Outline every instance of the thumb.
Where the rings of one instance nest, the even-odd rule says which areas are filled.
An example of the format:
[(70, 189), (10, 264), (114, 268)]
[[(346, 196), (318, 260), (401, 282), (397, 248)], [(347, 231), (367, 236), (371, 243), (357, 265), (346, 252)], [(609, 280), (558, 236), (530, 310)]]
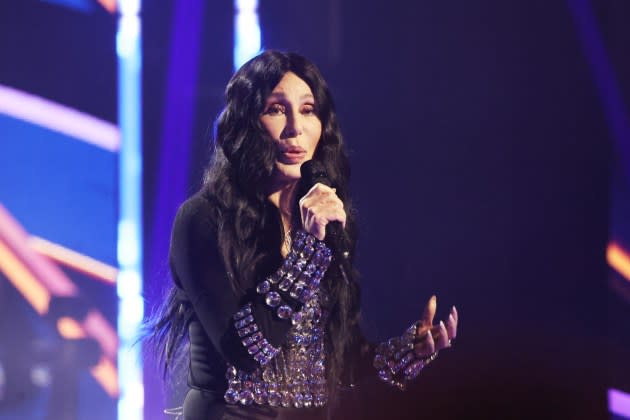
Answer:
[(434, 294), (429, 300), (424, 310), (422, 317), (420, 321), (421, 327), (430, 327), (433, 325), (433, 321), (436, 311), (437, 303), (437, 299)]

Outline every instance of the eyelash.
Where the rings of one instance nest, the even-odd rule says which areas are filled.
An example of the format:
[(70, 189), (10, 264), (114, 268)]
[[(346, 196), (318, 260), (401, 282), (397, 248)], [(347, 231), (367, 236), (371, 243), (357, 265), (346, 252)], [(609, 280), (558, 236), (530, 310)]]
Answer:
[[(266, 115), (277, 115), (286, 113), (286, 106), (279, 104), (271, 104), (264, 113)], [(316, 110), (314, 104), (305, 104), (302, 108), (301, 113), (308, 115), (316, 115)]]

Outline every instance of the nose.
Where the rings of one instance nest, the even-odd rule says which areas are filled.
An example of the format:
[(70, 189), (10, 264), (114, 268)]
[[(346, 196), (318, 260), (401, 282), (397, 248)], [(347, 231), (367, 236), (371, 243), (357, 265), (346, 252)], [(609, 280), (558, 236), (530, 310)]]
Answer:
[(291, 138), (296, 137), (302, 134), (302, 117), (299, 112), (293, 111), (294, 112), (287, 113), (286, 124), (284, 132), (286, 138)]

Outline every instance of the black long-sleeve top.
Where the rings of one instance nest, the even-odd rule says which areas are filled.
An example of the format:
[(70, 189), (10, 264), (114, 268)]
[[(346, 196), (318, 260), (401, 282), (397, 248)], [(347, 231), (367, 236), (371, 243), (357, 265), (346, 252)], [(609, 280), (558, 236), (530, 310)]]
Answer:
[[(290, 321), (280, 319), (266, 306), (262, 297), (255, 292), (255, 284), (277, 268), (283, 262), (279, 252), (276, 259), (268, 262), (268, 266), (251, 285), (247, 285), (245, 293), (233, 290), (224, 263), (217, 246), (217, 231), (212, 221), (212, 204), (199, 193), (183, 203), (177, 213), (172, 230), (170, 250), (170, 263), (174, 281), (183, 299), (191, 302), (195, 314), (189, 326), (190, 358), (188, 383), (191, 388), (198, 391), (193, 401), (186, 400), (184, 407), (185, 418), (229, 418), (224, 410), (232, 410), (235, 415), (245, 415), (249, 418), (291, 418), (298, 415), (304, 420), (313, 414), (315, 418), (324, 418), (322, 409), (294, 409), (252, 406), (248, 407), (224, 405), (223, 394), (228, 387), (225, 375), (227, 363), (247, 372), (253, 371), (260, 366), (247, 352), (234, 326), (233, 315), (246, 303), (251, 302), (253, 315), (262, 334), (273, 347), (281, 347), (286, 340), (291, 325)], [(348, 361), (348, 365), (353, 365), (363, 372), (369, 369), (372, 353), (357, 349)], [(300, 303), (285, 294), (282, 298), (294, 308), (299, 308)], [(214, 406), (221, 406), (220, 414), (213, 415), (207, 410)], [(264, 417), (253, 414), (261, 410), (266, 411)], [(356, 333), (363, 337), (358, 327)]]
[[(244, 294), (233, 290), (216, 243), (217, 237), (216, 228), (212, 225), (211, 204), (203, 197), (197, 195), (184, 202), (178, 211), (173, 227), (170, 250), (170, 260), (174, 281), (193, 306), (195, 316), (189, 328), (191, 351), (190, 386), (206, 389), (225, 389), (225, 361), (241, 370), (252, 371), (258, 367), (257, 363), (247, 352), (235, 330), (232, 317), (245, 303), (251, 302), (254, 317), (263, 335), (273, 345), (279, 348), (285, 340), (292, 323), (278, 319), (255, 292), (253, 283)], [(261, 277), (265, 275), (270, 273), (261, 273)], [(287, 300), (292, 298), (283, 296)]]

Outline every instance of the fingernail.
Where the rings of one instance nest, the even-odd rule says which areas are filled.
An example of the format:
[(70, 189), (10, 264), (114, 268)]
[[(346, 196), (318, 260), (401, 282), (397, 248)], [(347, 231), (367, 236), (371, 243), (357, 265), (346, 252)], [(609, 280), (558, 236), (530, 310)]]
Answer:
[(443, 321), (441, 319), (440, 322), (440, 326), (444, 328), (445, 328), (445, 325)]

